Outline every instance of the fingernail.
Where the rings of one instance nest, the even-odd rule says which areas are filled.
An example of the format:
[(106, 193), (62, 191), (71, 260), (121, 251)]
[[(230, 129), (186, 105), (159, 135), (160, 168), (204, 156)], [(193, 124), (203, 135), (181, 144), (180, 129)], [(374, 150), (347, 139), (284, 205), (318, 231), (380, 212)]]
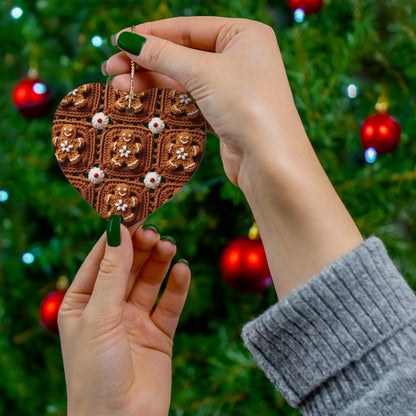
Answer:
[(110, 86), (111, 86), (113, 78), (115, 78), (115, 76), (109, 76), (106, 80), (106, 84)]
[(102, 75), (107, 76), (108, 76), (108, 74), (106, 70), (106, 68), (107, 60), (103, 62), (102, 61), (101, 67), (101, 71)]
[(114, 33), (116, 34), (112, 34), (111, 37), (111, 43), (113, 46), (117, 46), (117, 37), (118, 33)]
[(169, 236), (163, 236), (159, 239), (163, 240), (167, 240), (170, 241), (175, 245), (176, 245), (176, 241), (173, 237)]
[(116, 247), (120, 245), (121, 243), (120, 227), (121, 221), (121, 217), (117, 215), (111, 215), (107, 223), (107, 241), (108, 245), (112, 247)]
[(156, 231), (158, 234), (159, 232), (159, 230), (157, 226), (152, 224), (147, 223), (142, 226), (142, 228), (146, 230), (146, 229), (150, 229)]
[(120, 34), (117, 41), (117, 46), (122, 49), (134, 55), (139, 55), (147, 39), (139, 35), (131, 32), (125, 31)]
[(180, 262), (185, 263), (189, 268), (189, 262), (185, 259), (182, 258), (178, 260), (178, 264)]

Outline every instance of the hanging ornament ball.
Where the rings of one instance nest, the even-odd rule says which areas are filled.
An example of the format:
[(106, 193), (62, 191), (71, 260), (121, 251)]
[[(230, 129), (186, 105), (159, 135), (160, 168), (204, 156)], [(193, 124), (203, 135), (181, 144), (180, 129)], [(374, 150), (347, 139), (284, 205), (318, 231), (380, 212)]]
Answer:
[(362, 144), (365, 149), (373, 148), (378, 154), (382, 154), (392, 152), (398, 147), (401, 135), (401, 126), (394, 118), (385, 113), (378, 113), (378, 114), (368, 117), (363, 123), (361, 127), (361, 140)]
[(38, 78), (25, 78), (17, 85), (13, 92), (13, 103), (21, 115), (28, 118), (34, 118), (41, 117), (49, 111), (52, 103), (52, 97), (50, 91), (44, 82)]
[(67, 291), (62, 290), (58, 290), (49, 293), (44, 299), (41, 304), (40, 309), (40, 319), (43, 326), (50, 331), (57, 333), (58, 331), (58, 324), (57, 320), (58, 316), (58, 312), (66, 292)]
[(301, 10), (306, 14), (304, 15), (308, 15), (320, 12), (323, 6), (324, 0), (288, 0), (288, 5), (292, 12), (295, 12), (300, 9)]
[(226, 246), (221, 256), (220, 263), (221, 274), (225, 282), (231, 287), (240, 291), (252, 293), (260, 291), (267, 288), (273, 283), (267, 262), (263, 245), (260, 239), (251, 239), (247, 237), (242, 237), (234, 240)]

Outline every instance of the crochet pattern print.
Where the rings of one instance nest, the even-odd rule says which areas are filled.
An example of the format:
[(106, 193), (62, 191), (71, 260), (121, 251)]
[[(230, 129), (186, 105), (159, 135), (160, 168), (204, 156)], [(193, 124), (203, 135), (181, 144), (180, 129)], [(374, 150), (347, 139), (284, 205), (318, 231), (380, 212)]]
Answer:
[(76, 88), (64, 97), (57, 109), (52, 128), (52, 142), (56, 158), (65, 176), (92, 207), (106, 219), (112, 214), (120, 215), (123, 223), (129, 226), (145, 218), (171, 198), (190, 180), (201, 160), (205, 146), (206, 132), (204, 119), (194, 100), (186, 93), (167, 88), (156, 88), (132, 95), (131, 104), (134, 111), (126, 112), (129, 102), (127, 94), (108, 85), (99, 83), (92, 83)]

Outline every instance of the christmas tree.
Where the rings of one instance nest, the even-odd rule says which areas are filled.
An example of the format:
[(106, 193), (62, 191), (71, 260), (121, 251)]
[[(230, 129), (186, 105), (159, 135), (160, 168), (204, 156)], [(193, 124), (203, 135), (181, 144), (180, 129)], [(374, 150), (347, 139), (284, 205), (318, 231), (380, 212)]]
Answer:
[[(42, 327), (39, 318), (40, 303), (54, 289), (60, 275), (71, 280), (88, 252), (105, 228), (105, 222), (82, 198), (63, 175), (56, 161), (51, 142), (51, 128), (54, 112), (60, 100), (75, 87), (92, 82), (106, 82), (100, 71), (100, 63), (118, 50), (111, 45), (110, 36), (121, 29), (147, 21), (181, 15), (212, 15), (250, 18), (269, 24), (275, 29), (297, 105), (309, 137), (328, 175), (365, 237), (376, 235), (384, 241), (391, 256), (412, 287), (416, 289), (416, 231), (415, 142), (412, 135), (416, 130), (416, 75), (414, 59), (416, 46), (416, 1), (326, 0), (321, 8), (291, 10), (289, 6), (300, 2), (281, 0), (225, 0), (104, 1), (2, 0), (0, 4), (1, 137), (0, 150), (0, 413), (16, 415), (66, 415), (65, 383), (58, 336)], [(189, 259), (193, 277), (191, 288), (175, 341), (173, 368), (174, 379), (171, 415), (298, 415), (298, 411), (289, 407), (257, 367), (240, 339), (241, 326), (277, 300), (273, 288), (247, 294), (228, 286), (221, 277), (220, 258), (226, 246), (238, 237), (246, 235), (254, 220), (241, 192), (227, 180), (220, 161), (218, 139), (208, 134), (204, 158), (193, 179), (168, 203), (151, 215), (147, 221), (158, 226), (162, 234), (175, 236), (178, 246), (177, 258)], [(385, 154), (377, 154), (377, 143), (365, 153), (360, 138), (361, 123), (377, 112), (394, 117), (401, 129), (400, 144)], [(26, 93), (32, 89), (36, 94), (34, 101)]]

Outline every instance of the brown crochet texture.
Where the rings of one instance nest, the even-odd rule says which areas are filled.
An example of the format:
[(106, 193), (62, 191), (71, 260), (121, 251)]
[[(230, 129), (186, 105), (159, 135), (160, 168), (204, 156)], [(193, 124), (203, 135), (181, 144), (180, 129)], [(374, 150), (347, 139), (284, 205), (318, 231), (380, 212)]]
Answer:
[[(110, 212), (120, 215), (124, 224), (129, 226), (146, 217), (165, 203), (189, 181), (195, 171), (192, 167), (186, 171), (184, 167), (194, 162), (196, 167), (200, 162), (204, 151), (206, 136), (204, 120), (199, 110), (197, 116), (188, 117), (189, 108), (193, 110), (196, 104), (185, 97), (182, 103), (189, 105), (188, 111), (185, 105), (180, 106), (176, 105), (180, 92), (167, 88), (156, 88), (137, 95), (142, 104), (140, 111), (130, 114), (116, 103), (123, 99), (123, 93), (106, 84), (92, 83), (70, 92), (61, 102), (55, 114), (52, 130), (52, 141), (57, 160), (65, 176), (92, 207), (104, 218), (108, 218)], [(153, 189), (145, 185), (144, 179), (151, 171), (160, 176), (160, 184)], [(149, 129), (149, 122), (155, 117), (160, 118), (165, 125), (162, 132), (155, 134)], [(98, 168), (105, 174), (100, 183), (95, 183), (91, 178), (93, 168)], [(192, 138), (183, 150), (178, 142), (184, 133)], [(64, 127), (72, 124), (73, 129), (70, 141), (66, 140)], [(69, 147), (73, 138), (80, 138), (79, 143), (86, 143), (81, 147)], [(126, 131), (131, 131), (133, 136), (128, 144), (122, 141)], [(69, 159), (74, 157), (62, 157), (71, 152), (71, 156), (77, 152), (81, 157), (71, 163)], [(118, 194), (121, 184), (127, 185), (128, 195)], [(80, 107), (75, 104), (81, 96), (86, 99), (86, 104)], [(169, 161), (176, 157), (180, 162), (175, 170)], [(108, 124), (105, 117), (96, 116), (100, 113), (108, 117)], [(126, 162), (117, 164), (113, 160)], [(178, 114), (178, 108), (184, 111)], [(184, 156), (189, 163), (184, 163)], [(95, 172), (95, 179), (100, 176)]]

